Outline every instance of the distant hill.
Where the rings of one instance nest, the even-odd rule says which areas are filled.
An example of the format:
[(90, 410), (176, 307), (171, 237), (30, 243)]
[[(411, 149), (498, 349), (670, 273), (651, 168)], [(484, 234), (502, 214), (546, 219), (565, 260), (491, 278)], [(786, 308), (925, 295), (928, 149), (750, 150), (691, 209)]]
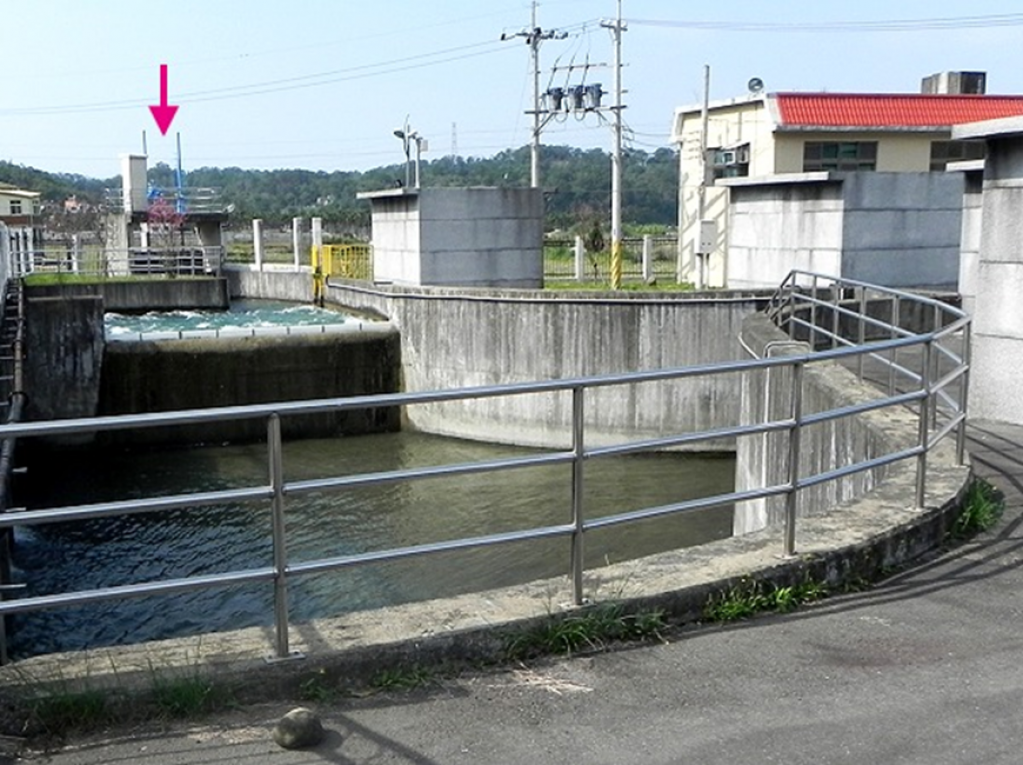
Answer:
[[(226, 202), (233, 205), (232, 219), (245, 221), (258, 216), (271, 225), (283, 224), (298, 216), (321, 216), (326, 222), (363, 226), (368, 223), (369, 205), (355, 198), (358, 192), (392, 187), (404, 179), (404, 166), (399, 164), (364, 171), (248, 170), (235, 167), (194, 169), (187, 173), (187, 186), (220, 188)], [(605, 218), (610, 207), (610, 154), (598, 149), (584, 150), (563, 146), (545, 146), (542, 150), (541, 173), (546, 196), (547, 227), (569, 227), (585, 221)], [(676, 222), (677, 184), (677, 161), (673, 150), (659, 149), (652, 153), (630, 149), (623, 160), (623, 219), (626, 223), (671, 226)], [(446, 157), (420, 164), (423, 186), (527, 186), (529, 182), (529, 147), (522, 147), (485, 159)], [(102, 180), (71, 174), (56, 174), (0, 161), (0, 180), (42, 193), (44, 202), (59, 202), (73, 194), (86, 201), (101, 202), (104, 188), (120, 187), (119, 177)], [(174, 169), (161, 162), (149, 169), (149, 183), (165, 187), (174, 185)]]

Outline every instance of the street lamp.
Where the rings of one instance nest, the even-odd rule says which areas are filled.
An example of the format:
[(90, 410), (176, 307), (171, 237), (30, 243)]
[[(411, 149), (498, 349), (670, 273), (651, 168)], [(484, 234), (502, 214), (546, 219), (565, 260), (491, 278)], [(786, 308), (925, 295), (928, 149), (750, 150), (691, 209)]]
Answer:
[(417, 131), (411, 130), (407, 118), (403, 129), (394, 130), (394, 135), (403, 141), (403, 147), (406, 158), (406, 169), (405, 186), (408, 187), (410, 183), (411, 146), (414, 141), (416, 150), (415, 161), (415, 188), (420, 188), (420, 163), (422, 151), (428, 150), (428, 145), (426, 139), (419, 135)]
[(393, 131), (395, 136), (402, 140), (404, 153), (406, 158), (405, 167), (405, 188), (408, 188), (410, 181), (410, 150), (411, 136), (407, 117), (403, 129), (397, 129)]

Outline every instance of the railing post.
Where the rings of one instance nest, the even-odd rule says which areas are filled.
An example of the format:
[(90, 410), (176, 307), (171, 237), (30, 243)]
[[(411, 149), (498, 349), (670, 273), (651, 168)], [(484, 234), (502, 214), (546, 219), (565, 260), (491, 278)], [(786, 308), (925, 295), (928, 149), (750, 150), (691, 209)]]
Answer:
[[(868, 305), (867, 296), (867, 291), (865, 287), (860, 287), (858, 337), (857, 335), (858, 346), (862, 349), (865, 344), (866, 338), (866, 324), (865, 320)], [(863, 382), (864, 376), (864, 368), (865, 354), (861, 352), (857, 357), (858, 378)]]
[(789, 431), (788, 475), (789, 488), (786, 494), (784, 540), (783, 557), (790, 558), (795, 556), (795, 538), (798, 503), (801, 450), (801, 429), (804, 362), (798, 361), (793, 364), (792, 392), (790, 402), (790, 418), (793, 423)]
[[(932, 353), (932, 370), (930, 380), (937, 381), (941, 379), (941, 353)], [(936, 395), (930, 406), (931, 422), (931, 428), (937, 430), (939, 402), (940, 397)], [(932, 332), (937, 334), (942, 327), (942, 312), (940, 306), (935, 303)]]
[[(895, 370), (898, 358), (898, 348), (891, 348), (889, 352), (889, 361), (888, 370), (889, 374), (888, 395), (893, 397), (896, 388), (895, 379)], [(900, 311), (900, 297), (897, 295), (893, 297), (892, 310), (890, 339), (894, 340), (899, 337)]]
[[(968, 409), (969, 379), (972, 349), (971, 344), (971, 325), (967, 324), (963, 329), (963, 344), (960, 363), (964, 368), (960, 384), (960, 392), (959, 413), (965, 413)], [(966, 426), (967, 426), (965, 416), (957, 428), (956, 441), (956, 456), (957, 464), (961, 466), (965, 464)]]
[(840, 315), (840, 307), (842, 294), (841, 289), (836, 282), (832, 282), (832, 308), (831, 347), (835, 348), (839, 347)]
[(287, 559), (284, 510), (282, 445), (280, 419), (278, 414), (271, 414), (268, 420), (268, 447), (270, 480), (273, 493), (272, 506), (272, 522), (274, 590), (275, 659), (284, 659), (289, 657), (289, 626), (287, 588)]
[(925, 394), (920, 403), (918, 434), (918, 445), (921, 450), (917, 459), (915, 497), (916, 508), (920, 510), (924, 509), (925, 503), (927, 452), (929, 433), (929, 410), (932, 405), (930, 386), (930, 377), (931, 359), (933, 340), (928, 340), (924, 346), (921, 368), (921, 389)]
[(817, 342), (817, 334), (818, 286), (817, 275), (813, 273), (811, 284), (811, 301), (809, 323), (808, 338), (811, 352), (816, 350)]
[(584, 445), (584, 387), (573, 387), (572, 392), (572, 441), (574, 457), (572, 465), (572, 520), (574, 527), (571, 546), (571, 559), (573, 602), (578, 606), (584, 603), (583, 581), (584, 565), (584, 465), (585, 450)]

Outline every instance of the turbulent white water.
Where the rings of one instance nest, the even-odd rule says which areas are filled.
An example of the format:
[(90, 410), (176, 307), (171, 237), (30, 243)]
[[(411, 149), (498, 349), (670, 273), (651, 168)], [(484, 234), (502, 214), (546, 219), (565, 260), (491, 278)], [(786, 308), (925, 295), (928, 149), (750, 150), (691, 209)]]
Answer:
[(140, 335), (160, 335), (183, 332), (202, 332), (228, 334), (280, 327), (335, 327), (362, 323), (359, 319), (341, 312), (306, 304), (256, 300), (240, 300), (232, 303), (229, 311), (190, 311), (184, 310), (146, 313), (137, 316), (108, 312), (105, 317), (105, 332), (107, 340), (137, 340)]

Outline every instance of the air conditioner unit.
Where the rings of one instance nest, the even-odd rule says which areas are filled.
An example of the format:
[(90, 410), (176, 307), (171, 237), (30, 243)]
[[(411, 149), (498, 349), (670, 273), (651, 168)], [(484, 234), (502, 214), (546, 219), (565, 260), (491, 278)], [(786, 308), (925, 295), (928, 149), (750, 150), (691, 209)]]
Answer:
[(736, 163), (737, 159), (737, 153), (733, 150), (724, 150), (718, 152), (716, 158), (716, 164), (721, 165), (731, 165)]

